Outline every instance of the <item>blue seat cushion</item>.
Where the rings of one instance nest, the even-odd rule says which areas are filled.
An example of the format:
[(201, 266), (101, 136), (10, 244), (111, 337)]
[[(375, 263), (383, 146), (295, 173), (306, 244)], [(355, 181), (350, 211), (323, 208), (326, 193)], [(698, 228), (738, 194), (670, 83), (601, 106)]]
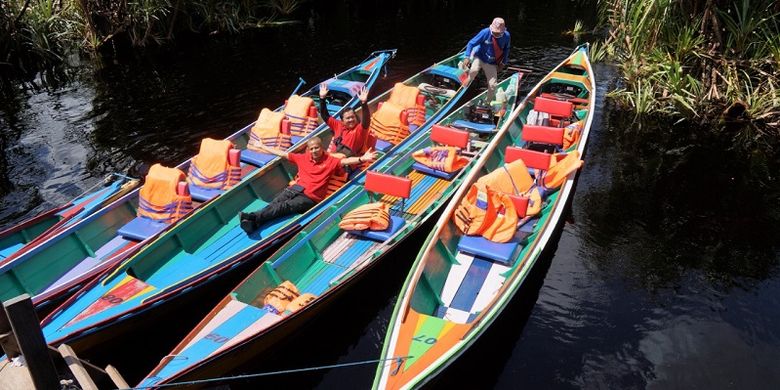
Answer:
[(499, 243), (488, 240), (481, 236), (461, 236), (457, 246), (459, 250), (473, 255), (493, 260), (502, 264), (509, 266), (514, 262), (514, 254), (520, 244), (514, 239), (506, 243)]
[(241, 150), (241, 161), (247, 163), (254, 165), (258, 167), (261, 167), (276, 157), (275, 155), (249, 150)]
[(386, 152), (391, 149), (394, 145), (384, 140), (376, 139), (375, 149), (382, 152)]
[(491, 124), (473, 122), (460, 119), (462, 120), (457, 120), (452, 123), (452, 126), (458, 128), (469, 130), (479, 133), (494, 133), (496, 130), (495, 125)]
[(224, 190), (219, 189), (207, 188), (201, 187), (191, 183), (190, 182), (188, 186), (192, 199), (201, 202), (205, 202), (211, 199), (224, 192)]
[(295, 145), (299, 143), (304, 137), (300, 136), (291, 136), (291, 141), (293, 145)]
[(387, 241), (390, 237), (398, 231), (404, 226), (406, 222), (402, 217), (392, 216), (390, 218), (390, 223), (387, 229), (379, 231), (375, 230), (361, 230), (349, 231), (349, 233), (358, 236), (376, 241), (383, 242)]
[(143, 217), (136, 217), (118, 230), (119, 235), (127, 239), (141, 241), (158, 233), (168, 226), (168, 224)]
[(417, 162), (416, 162), (411, 166), (415, 170), (424, 173), (428, 175), (444, 179), (450, 181), (461, 171), (459, 170), (451, 173), (439, 170), (434, 169)]

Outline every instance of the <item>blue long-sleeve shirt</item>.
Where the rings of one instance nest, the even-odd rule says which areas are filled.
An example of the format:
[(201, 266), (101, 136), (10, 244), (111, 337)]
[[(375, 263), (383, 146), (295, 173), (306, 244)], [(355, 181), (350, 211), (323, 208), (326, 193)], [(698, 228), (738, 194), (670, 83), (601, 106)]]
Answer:
[[(494, 50), (492, 41), (493, 37), (488, 26), (482, 30), (469, 41), (466, 48), (466, 53), (470, 56), (475, 56), (484, 62), (491, 64), (497, 64), (496, 54)], [(503, 56), (502, 61), (504, 65), (508, 64), (508, 60), (510, 47), (510, 35), (508, 31), (505, 31), (501, 38), (497, 38), (498, 45), (503, 51)]]

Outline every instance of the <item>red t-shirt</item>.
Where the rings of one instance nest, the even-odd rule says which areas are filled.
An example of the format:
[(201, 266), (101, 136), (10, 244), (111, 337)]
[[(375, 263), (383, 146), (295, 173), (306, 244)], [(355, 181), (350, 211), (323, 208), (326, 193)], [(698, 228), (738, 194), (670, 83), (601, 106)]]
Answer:
[[(333, 140), (341, 136), (341, 143), (351, 149), (354, 156), (359, 156), (365, 153), (369, 146), (374, 146), (369, 144), (369, 131), (362, 126), (362, 123), (358, 123), (352, 130), (347, 130), (344, 125), (343, 122), (330, 116), (327, 122), (328, 126), (334, 131)], [(332, 153), (337, 151), (336, 145), (332, 140), (327, 151)]]
[(327, 193), (327, 185), (330, 178), (334, 173), (341, 173), (342, 171), (340, 160), (325, 152), (318, 162), (312, 160), (311, 153), (307, 151), (303, 153), (288, 153), (288, 159), (298, 167), (298, 171), (296, 183), (304, 188), (304, 194), (314, 201), (319, 202), (324, 199)]

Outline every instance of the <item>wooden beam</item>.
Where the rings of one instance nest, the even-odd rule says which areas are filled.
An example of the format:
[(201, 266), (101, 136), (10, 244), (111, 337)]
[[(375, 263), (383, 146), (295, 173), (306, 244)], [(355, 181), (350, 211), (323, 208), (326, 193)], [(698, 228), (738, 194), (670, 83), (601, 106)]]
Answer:
[(129, 384), (127, 383), (116, 368), (111, 365), (107, 365), (105, 369), (106, 373), (108, 374), (110, 378), (117, 387), (119, 389), (126, 389), (130, 388)]
[(86, 390), (98, 390), (97, 386), (92, 379), (80, 360), (76, 355), (73, 349), (68, 344), (63, 344), (58, 347), (58, 349), (61, 355), (64, 359), (70, 370), (73, 374), (81, 389)]
[(24, 294), (4, 302), (3, 306), (11, 327), (26, 363), (36, 389), (52, 389), (56, 390), (60, 388), (59, 378), (53, 362), (48, 352), (48, 347), (40, 327), (40, 323), (29, 295)]

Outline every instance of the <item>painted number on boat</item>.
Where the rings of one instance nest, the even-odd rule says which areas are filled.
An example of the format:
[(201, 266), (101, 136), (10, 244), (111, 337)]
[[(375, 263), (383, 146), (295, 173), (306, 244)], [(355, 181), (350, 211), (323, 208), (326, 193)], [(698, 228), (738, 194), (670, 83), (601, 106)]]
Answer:
[(230, 339), (229, 337), (222, 336), (218, 334), (214, 333), (210, 333), (204, 337), (204, 339), (213, 341), (217, 343), (224, 343)]
[(120, 297), (118, 297), (112, 294), (108, 294), (103, 296), (102, 295), (101, 299), (107, 301), (112, 304), (117, 304), (122, 303), (124, 299)]
[(413, 340), (419, 342), (423, 342), (427, 344), (431, 345), (437, 342), (437, 339), (433, 337), (426, 337), (426, 335), (419, 335), (415, 337), (414, 336)]

